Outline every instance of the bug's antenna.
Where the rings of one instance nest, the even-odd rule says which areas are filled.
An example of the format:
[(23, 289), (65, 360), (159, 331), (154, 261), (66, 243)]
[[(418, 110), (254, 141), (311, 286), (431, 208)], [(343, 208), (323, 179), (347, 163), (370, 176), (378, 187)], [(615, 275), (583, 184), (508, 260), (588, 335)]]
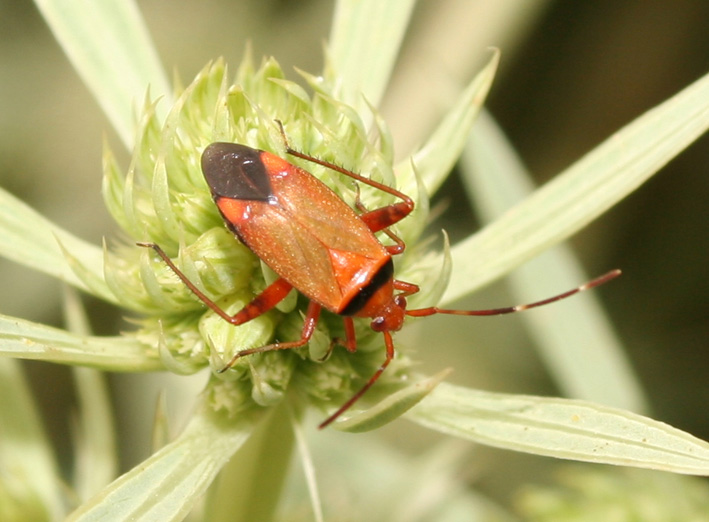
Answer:
[(500, 315), (518, 312), (552, 303), (567, 298), (584, 291), (604, 284), (621, 275), (621, 270), (614, 269), (573, 289), (542, 300), (526, 304), (499, 308), (479, 310), (455, 310), (443, 309), (436, 307), (431, 307), (406, 311), (406, 315), (417, 317), (429, 316), (436, 314), (443, 314), (473, 316), (485, 316)]

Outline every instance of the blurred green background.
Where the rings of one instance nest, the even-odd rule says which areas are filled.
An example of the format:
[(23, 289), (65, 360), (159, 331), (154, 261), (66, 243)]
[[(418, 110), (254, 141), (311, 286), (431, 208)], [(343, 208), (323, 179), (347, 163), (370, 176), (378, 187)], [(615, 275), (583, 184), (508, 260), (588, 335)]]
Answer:
[[(383, 108), (400, 155), (417, 143), (485, 56), (485, 45), (502, 48), (501, 67), (488, 104), (540, 184), (545, 182), (622, 126), (709, 71), (709, 3), (702, 0), (630, 2), (509, 2), (528, 11), (512, 28), (495, 32), (505, 21), (491, 22), (489, 34), (479, 29), (486, 14), (485, 1), (420, 1), (404, 45), (401, 61)], [(621, 279), (598, 291), (654, 406), (653, 416), (708, 440), (709, 362), (709, 139), (706, 135), (632, 196), (571, 240), (590, 276), (618, 266), (625, 272)], [(129, 161), (104, 116), (67, 61), (31, 2), (0, 1), (0, 185), (78, 236), (97, 243), (116, 231), (100, 199), (102, 143), (105, 135), (126, 167)], [(185, 0), (144, 0), (139, 3), (166, 69), (186, 83), (210, 60), (221, 55), (235, 68), (249, 39), (256, 57), (273, 54), (287, 71), (294, 66), (316, 74), (322, 68), (322, 46), (328, 34), (332, 13), (332, 2), (317, 0), (269, 0), (194, 2)], [(429, 374), (451, 365), (456, 369), (450, 381), (491, 390), (543, 394), (555, 393), (516, 316), (489, 320), (453, 320), (451, 348), (417, 349), (422, 371)], [(0, 313), (62, 326), (60, 283), (0, 258)], [(47, 412), (48, 430), (61, 452), (69, 451), (69, 420), (73, 398), (69, 371), (57, 366), (34, 363), (27, 365)], [(459, 239), (479, 228), (453, 177), (434, 200), (449, 207), (439, 224)], [(507, 465), (524, 475), (545, 459), (488, 450), (499, 472), (478, 478), (478, 486), (500, 497), (514, 488), (504, 471)], [(87, 298), (95, 332), (109, 334), (126, 327), (118, 310)], [(405, 446), (413, 451), (428, 444), (435, 435), (401, 421), (378, 436), (401, 439), (399, 430), (406, 429)], [(491, 307), (512, 304), (502, 282), (484, 290), (465, 305)], [(404, 342), (416, 346), (410, 333)], [(120, 422), (132, 422), (126, 411)]]

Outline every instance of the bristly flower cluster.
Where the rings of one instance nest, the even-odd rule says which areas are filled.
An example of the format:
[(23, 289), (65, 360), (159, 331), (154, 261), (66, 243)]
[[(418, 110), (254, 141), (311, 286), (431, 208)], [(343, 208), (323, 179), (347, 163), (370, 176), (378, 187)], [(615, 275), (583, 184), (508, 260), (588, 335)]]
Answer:
[[(204, 307), (167, 266), (148, 251), (135, 246), (136, 241), (153, 241), (164, 249), (188, 277), (228, 313), (236, 313), (276, 277), (227, 230), (211, 198), (200, 167), (201, 153), (208, 144), (218, 141), (233, 142), (285, 155), (285, 145), (274, 120), (282, 121), (291, 147), (358, 171), (390, 185), (398, 185), (392, 168), (393, 154), (389, 133), (376, 116), (374, 133), (367, 129), (355, 110), (328, 96), (325, 80), (302, 74), (314, 93), (311, 97), (303, 87), (286, 79), (276, 60), (265, 60), (257, 70), (246, 58), (231, 85), (222, 60), (208, 65), (180, 95), (162, 126), (157, 120), (154, 103), (146, 102), (139, 126), (135, 150), (128, 173), (124, 176), (109, 150), (105, 153), (104, 198), (110, 211), (130, 240), (109, 247), (105, 255), (106, 281), (123, 306), (148, 317), (139, 320), (140, 327), (134, 334), (151, 350), (157, 349), (167, 369), (179, 373), (192, 373), (209, 364), (216, 372), (238, 351), (276, 341), (299, 339), (305, 302), (294, 293), (274, 310), (235, 328)], [(330, 315), (320, 322), (307, 350), (269, 352), (240, 359), (232, 370), (215, 376), (212, 389), (215, 407), (234, 414), (250, 404), (249, 397), (263, 407), (280, 401), (291, 380), (318, 402), (342, 401), (378, 368), (383, 358), (381, 338), (373, 335), (366, 321), (358, 325), (358, 353), (354, 356), (336, 348), (326, 365), (321, 361), (333, 337), (344, 337), (340, 319)], [(346, 201), (353, 203), (356, 193), (351, 182), (319, 166), (288, 158), (324, 181)], [(370, 209), (387, 204), (391, 197), (369, 187), (361, 187), (361, 197)], [(423, 217), (419, 212), (417, 219), (405, 220), (396, 231), (410, 242), (420, 234)], [(382, 381), (395, 383), (408, 362), (399, 358)], [(398, 186), (405, 192), (417, 194), (417, 186)]]

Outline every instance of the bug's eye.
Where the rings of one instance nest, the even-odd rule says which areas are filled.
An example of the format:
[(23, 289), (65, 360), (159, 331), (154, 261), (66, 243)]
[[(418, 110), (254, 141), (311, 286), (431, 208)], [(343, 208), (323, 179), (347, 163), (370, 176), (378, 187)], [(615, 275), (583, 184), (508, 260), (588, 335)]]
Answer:
[(373, 330), (377, 332), (381, 332), (385, 330), (386, 328), (386, 322), (384, 317), (377, 317), (372, 320), (371, 325), (370, 325)]

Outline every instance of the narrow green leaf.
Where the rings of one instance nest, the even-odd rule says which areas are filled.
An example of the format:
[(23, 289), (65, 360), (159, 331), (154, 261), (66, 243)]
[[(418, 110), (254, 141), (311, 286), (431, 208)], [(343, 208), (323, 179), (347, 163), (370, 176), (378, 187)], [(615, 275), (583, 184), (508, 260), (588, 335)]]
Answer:
[[(565, 396), (596, 402), (637, 412), (647, 411), (647, 407), (642, 390), (625, 356), (623, 347), (597, 300), (598, 292), (588, 292), (554, 306), (548, 306), (522, 316), (536, 341), (541, 355)], [(474, 207), (484, 222), (492, 221), (532, 192), (533, 186), (528, 174), (514, 150), (492, 118), (484, 112), (478, 120), (461, 162), (461, 169), (469, 197), (475, 203)], [(557, 245), (508, 275), (516, 303), (532, 302), (557, 292), (573, 288), (590, 278), (584, 273), (570, 248)], [(605, 291), (612, 293), (612, 286)]]
[[(385, 442), (382, 437), (360, 436), (343, 437), (341, 433), (334, 430), (314, 430), (315, 420), (305, 424), (308, 437), (317, 442), (312, 445), (313, 458), (318, 474), (322, 498), (331, 500), (324, 505), (324, 520), (352, 520), (351, 513), (356, 513), (355, 520), (399, 522), (460, 521), (512, 522), (519, 520), (491, 501), (465, 484), (470, 472), (470, 454), (475, 452), (474, 446), (463, 440), (448, 437), (422, 448), (414, 454), (395, 444)], [(304, 513), (306, 492), (300, 470), (296, 468), (292, 473), (290, 487), (283, 499), (278, 520), (293, 520), (293, 513)]]
[(135, 2), (130, 0), (104, 0), (97, 2), (88, 2), (80, 0), (34, 0), (37, 6), (71, 62), (84, 82), (94, 95), (128, 150), (132, 148), (135, 124), (133, 110), (140, 105), (149, 86), (153, 97), (167, 97), (162, 110), (166, 113), (171, 92), (167, 78), (162, 68), (155, 48)]
[(115, 520), (149, 520), (172, 521), (183, 520), (196, 501), (200, 499), (219, 471), (237, 449), (248, 439), (253, 427), (253, 420), (245, 416), (237, 422), (226, 424), (215, 418), (214, 414), (202, 407), (193, 417), (183, 433), (175, 440), (119, 478), (86, 503), (79, 507), (67, 520), (76, 521)]
[(622, 410), (581, 401), (483, 392), (442, 383), (426, 399), (406, 414), (408, 418), (432, 429), (483, 444), (533, 454), (590, 462), (639, 467), (688, 474), (709, 475), (709, 444), (664, 423)]
[(488, 63), (475, 77), (461, 95), (458, 101), (450, 110), (427, 141), (412, 157), (405, 160), (395, 168), (400, 184), (406, 186), (408, 180), (413, 178), (413, 168), (418, 173), (426, 188), (428, 194), (433, 194), (449, 174), (463, 150), (472, 127), (483, 105), (496, 73), (500, 58), (500, 50), (494, 49)]
[(102, 372), (91, 368), (72, 367), (79, 405), (79, 415), (75, 446), (75, 490), (80, 500), (85, 501), (115, 478), (118, 469), (116, 435), (111, 403), (106, 380)]
[(316, 476), (316, 467), (314, 463), (302, 421), (302, 414), (296, 419), (295, 412), (291, 408), (289, 416), (292, 422), (294, 439), (297, 450), (297, 455), (301, 465), (313, 513), (313, 518), (315, 522), (324, 522), (323, 512), (323, 508), (320, 491), (318, 487)]
[(329, 62), (326, 75), (337, 81), (340, 92), (338, 99), (357, 108), (359, 113), (364, 114), (366, 110), (365, 99), (374, 106), (378, 105), (388, 82), (412, 11), (415, 0), (339, 0), (336, 5), (329, 43)]
[(437, 128), (424, 145), (415, 153), (398, 164), (395, 168), (398, 188), (415, 197), (418, 205), (407, 219), (407, 233), (401, 237), (408, 242), (417, 239), (428, 224), (428, 195), (435, 192), (448, 175), (462, 152), (468, 135), (490, 89), (499, 61), (499, 51), (495, 50), (487, 65), (479, 72), (462, 94), (457, 102), (443, 119)]
[(446, 521), (471, 521), (510, 522), (515, 519), (477, 490), (463, 486), (469, 471), (468, 464), (474, 457), (475, 448), (465, 441), (447, 438), (414, 455), (410, 455), (394, 469), (399, 473), (396, 489), (392, 493), (392, 514), (383, 520), (412, 521), (422, 522), (427, 520)]
[(0, 481), (13, 480), (14, 501), (23, 504), (22, 511), (26, 517), (37, 519), (58, 520), (63, 517), (63, 496), (61, 492), (62, 481), (48, 441), (45, 436), (39, 415), (19, 362), (12, 359), (0, 358), (0, 403), (0, 460), (3, 476)]
[[(106, 285), (100, 286), (103, 279), (103, 253), (101, 249), (76, 237), (52, 223), (20, 200), (0, 188), (0, 255), (31, 268), (44, 272), (78, 288), (112, 302), (117, 301)], [(91, 274), (95, 284), (92, 289), (77, 277), (71, 267), (72, 262), (80, 264), (86, 272)], [(73, 256), (71, 263), (64, 255), (62, 248)]]
[(248, 522), (262, 520), (273, 520), (275, 511), (278, 506), (284, 481), (291, 461), (294, 438), (291, 416), (287, 413), (288, 401), (282, 401), (279, 405), (271, 410), (265, 421), (259, 424), (245, 443), (224, 466), (217, 479), (209, 490), (205, 504), (204, 519), (213, 522)]
[[(106, 381), (101, 371), (90, 368), (72, 367), (76, 388), (77, 399), (79, 403), (77, 425), (75, 432), (75, 450), (74, 489), (80, 500), (85, 501), (111, 482), (115, 477), (118, 471), (116, 436), (111, 403)], [(65, 319), (68, 330), (74, 334), (85, 336), (90, 335), (90, 327), (88, 318), (76, 291), (70, 287), (65, 287), (64, 300)]]
[(370, 431), (380, 427), (394, 420), (420, 402), (430, 393), (451, 373), (452, 369), (446, 369), (429, 378), (414, 383), (388, 396), (371, 408), (343, 420), (339, 420), (333, 423), (332, 427), (341, 431), (356, 433)]
[(527, 43), (526, 38), (543, 13), (549, 1), (506, 0), (502, 2), (418, 2), (410, 30), (407, 35), (395, 69), (380, 107), (396, 135), (396, 151), (408, 153), (421, 145), (440, 119), (443, 107), (448, 107), (457, 97), (470, 76), (487, 61), (491, 44), (502, 50), (503, 60), (514, 55), (517, 47)]
[(454, 270), (444, 301), (450, 302), (497, 278), (555, 244), (569, 237), (636, 189), (707, 130), (709, 126), (709, 76), (708, 74), (673, 97), (643, 115), (619, 131), (554, 179), (478, 233), (455, 245), (453, 249)]
[(671, 522), (705, 522), (709, 513), (709, 485), (706, 480), (696, 477), (628, 468), (609, 469), (605, 467), (593, 466), (563, 465), (555, 467), (553, 476), (525, 484), (515, 499), (516, 511), (527, 521), (580, 521)]
[(47, 361), (64, 364), (74, 364), (95, 367), (111, 371), (153, 371), (163, 369), (156, 349), (151, 350), (133, 339), (121, 337), (103, 337), (75, 335), (62, 330), (16, 318), (0, 315), (0, 355), (28, 359)]

